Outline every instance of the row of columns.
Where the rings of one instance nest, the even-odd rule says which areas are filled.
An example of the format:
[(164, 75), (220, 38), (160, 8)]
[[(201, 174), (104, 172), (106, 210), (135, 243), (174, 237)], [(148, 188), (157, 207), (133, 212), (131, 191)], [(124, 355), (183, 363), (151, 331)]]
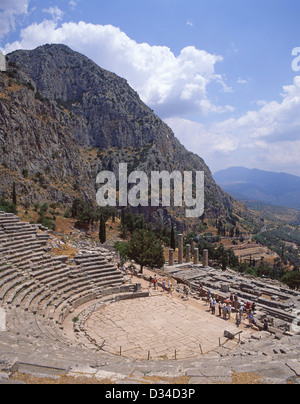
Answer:
[[(186, 245), (186, 262), (189, 263), (192, 261), (191, 258), (192, 253), (193, 255), (193, 259), (195, 265), (199, 265), (199, 250), (198, 248), (194, 248), (193, 252), (191, 251), (191, 247), (188, 243), (188, 245)], [(183, 238), (183, 234), (179, 234), (181, 235), (178, 235), (178, 264), (183, 264), (184, 260)], [(203, 264), (204, 268), (209, 266), (208, 257), (208, 250), (204, 250), (203, 253)], [(174, 250), (170, 248), (169, 253), (169, 266), (174, 266)]]

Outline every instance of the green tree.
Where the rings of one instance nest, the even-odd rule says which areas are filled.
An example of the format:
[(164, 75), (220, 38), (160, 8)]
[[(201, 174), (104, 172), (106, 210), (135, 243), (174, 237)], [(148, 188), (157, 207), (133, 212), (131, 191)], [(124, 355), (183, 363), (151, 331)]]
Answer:
[(146, 230), (139, 230), (134, 232), (131, 239), (128, 244), (128, 254), (129, 258), (133, 260), (141, 266), (141, 274), (145, 265), (151, 268), (161, 268), (165, 264), (164, 251), (161, 242), (154, 233)]
[(170, 244), (171, 250), (172, 248), (175, 252), (176, 248), (176, 237), (174, 228), (174, 224), (172, 222), (171, 235), (171, 239)]
[(17, 199), (16, 188), (16, 184), (17, 183), (13, 182), (12, 197), (12, 201), (13, 205), (17, 206)]
[(300, 289), (300, 271), (293, 271), (291, 272), (287, 272), (281, 279), (281, 281), (290, 287), (290, 288), (298, 290)]
[(106, 223), (103, 215), (101, 214), (100, 218), (99, 235), (99, 239), (102, 244), (104, 244), (106, 241)]
[(6, 198), (0, 198), (0, 211), (5, 211), (3, 212), (17, 214), (17, 206), (12, 203), (7, 202), (5, 199)]
[(127, 242), (123, 242), (117, 241), (114, 246), (115, 249), (119, 252), (121, 260), (123, 261), (127, 261), (128, 259), (128, 244)]
[(47, 215), (49, 207), (48, 203), (44, 203), (40, 208), (39, 213), (38, 211), (39, 216), (37, 220), (37, 223), (39, 223), (48, 228), (54, 231), (55, 231), (56, 227), (55, 223), (54, 223), (56, 219), (54, 215), (53, 217), (47, 216)]

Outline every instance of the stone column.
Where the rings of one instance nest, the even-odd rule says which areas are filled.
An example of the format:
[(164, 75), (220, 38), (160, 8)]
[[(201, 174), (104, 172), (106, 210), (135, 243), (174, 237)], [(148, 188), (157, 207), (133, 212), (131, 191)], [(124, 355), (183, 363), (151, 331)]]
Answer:
[(209, 265), (208, 252), (209, 251), (205, 249), (204, 251), (203, 249), (203, 267), (208, 267)]
[(175, 250), (171, 249), (169, 251), (169, 266), (174, 266), (174, 251)]
[(188, 243), (186, 246), (186, 262), (189, 263), (191, 262), (191, 247)]
[(194, 250), (194, 263), (195, 265), (199, 265), (199, 250), (200, 249), (196, 248)]
[(180, 234), (178, 236), (178, 264), (183, 264), (183, 236), (184, 235)]

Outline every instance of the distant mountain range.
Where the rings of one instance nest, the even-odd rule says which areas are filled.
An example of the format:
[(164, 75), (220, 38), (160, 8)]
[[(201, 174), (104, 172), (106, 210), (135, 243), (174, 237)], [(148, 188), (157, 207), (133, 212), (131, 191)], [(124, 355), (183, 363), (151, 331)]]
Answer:
[(300, 177), (284, 173), (269, 172), (256, 169), (249, 169), (241, 167), (232, 167), (227, 169), (219, 171), (214, 174), (214, 178), (217, 184), (223, 188), (228, 193), (237, 199), (245, 201), (247, 200), (258, 201), (271, 205), (287, 207), (294, 209), (300, 210)]

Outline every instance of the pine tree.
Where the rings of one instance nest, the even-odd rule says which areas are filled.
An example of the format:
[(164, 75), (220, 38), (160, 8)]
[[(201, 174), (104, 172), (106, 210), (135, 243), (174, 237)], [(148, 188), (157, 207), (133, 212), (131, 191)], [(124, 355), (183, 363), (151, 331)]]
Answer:
[(17, 200), (16, 189), (16, 185), (14, 181), (13, 183), (12, 198), (12, 202), (16, 207), (17, 205)]
[(105, 220), (103, 216), (103, 214), (101, 214), (100, 219), (99, 235), (99, 239), (102, 244), (104, 244), (106, 241), (106, 224)]
[(174, 226), (172, 222), (171, 235), (171, 239), (170, 244), (171, 250), (172, 248), (175, 252), (176, 248), (176, 240)]

